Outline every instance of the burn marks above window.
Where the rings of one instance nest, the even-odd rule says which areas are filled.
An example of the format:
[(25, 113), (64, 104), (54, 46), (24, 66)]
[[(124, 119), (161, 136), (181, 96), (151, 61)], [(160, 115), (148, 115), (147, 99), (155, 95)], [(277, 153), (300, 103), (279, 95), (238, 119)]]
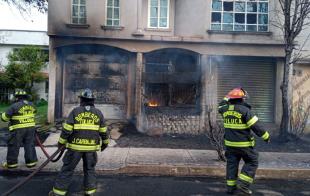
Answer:
[(177, 49), (168, 49), (146, 54), (145, 70), (143, 77), (146, 101), (145, 105), (149, 107), (179, 107), (194, 106), (199, 103), (198, 98), (199, 99), (200, 68), (198, 64), (198, 57), (195, 53), (184, 51), (180, 51)]
[(268, 14), (269, 10), (268, 8), (269, 0), (212, 0), (211, 26), (211, 30), (228, 31), (242, 31), (267, 32), (268, 30), (269, 17)]
[(197, 72), (198, 68), (197, 55), (196, 55), (189, 53), (184, 53), (176, 49), (174, 51), (168, 50), (159, 51), (148, 54), (146, 54), (145, 72), (150, 73), (163, 72), (172, 73), (193, 72)]

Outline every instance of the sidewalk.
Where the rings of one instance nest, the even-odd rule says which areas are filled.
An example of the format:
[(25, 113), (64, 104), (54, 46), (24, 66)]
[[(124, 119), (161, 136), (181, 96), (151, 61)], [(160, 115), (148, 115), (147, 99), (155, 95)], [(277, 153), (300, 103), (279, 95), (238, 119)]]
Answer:
[[(225, 177), (225, 163), (217, 161), (217, 155), (215, 151), (209, 150), (176, 149), (156, 148), (129, 148), (109, 147), (103, 152), (98, 152), (98, 161), (96, 169), (98, 174), (110, 174), (145, 175), (178, 176), (212, 176)], [(259, 168), (257, 174), (257, 178), (292, 179), (310, 178), (310, 153), (284, 153), (262, 152), (261, 151), (260, 156)], [(62, 165), (62, 161), (58, 161), (57, 163), (50, 163), (42, 170), (45, 172), (58, 172)], [(14, 171), (31, 171), (35, 169), (29, 169), (24, 166), (23, 152), (23, 148), (21, 148), (19, 157), (20, 163), (20, 167)], [(38, 166), (41, 164), (47, 159), (39, 147), (37, 147), (37, 152), (39, 160)], [(6, 158), (6, 147), (0, 147), (0, 152), (1, 162)], [(45, 147), (49, 154), (51, 154), (56, 151), (56, 147)], [(76, 170), (82, 173), (82, 164), (80, 162)], [(3, 168), (1, 168), (0, 173), (3, 173)]]

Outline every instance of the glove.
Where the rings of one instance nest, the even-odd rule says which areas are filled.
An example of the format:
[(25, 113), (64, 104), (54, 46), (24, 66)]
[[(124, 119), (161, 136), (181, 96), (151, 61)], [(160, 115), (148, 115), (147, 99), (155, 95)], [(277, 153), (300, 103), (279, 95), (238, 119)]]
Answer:
[(270, 137), (267, 138), (269, 139), (263, 140), (267, 143), (270, 143)]
[(58, 149), (63, 148), (64, 150), (65, 144), (62, 144), (58, 142)]
[(102, 144), (101, 148), (101, 152), (105, 150), (106, 149), (108, 145), (104, 144)]

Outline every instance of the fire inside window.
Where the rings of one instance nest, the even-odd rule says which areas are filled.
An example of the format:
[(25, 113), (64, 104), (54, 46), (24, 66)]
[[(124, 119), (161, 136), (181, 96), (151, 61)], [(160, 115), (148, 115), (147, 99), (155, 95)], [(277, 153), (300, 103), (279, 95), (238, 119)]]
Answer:
[(196, 103), (196, 97), (197, 85), (195, 84), (156, 84), (148, 83), (146, 87), (146, 92), (148, 99), (148, 106), (152, 107), (163, 106), (178, 106), (195, 105)]
[(159, 58), (155, 55), (147, 60), (153, 61), (145, 63), (145, 89), (146, 105), (150, 107), (155, 107), (159, 106), (166, 107), (172, 106), (173, 107), (188, 107), (194, 106), (198, 103), (199, 93), (199, 73), (197, 68), (196, 59), (189, 55), (176, 55), (175, 58), (165, 59), (165, 55), (163, 55)]

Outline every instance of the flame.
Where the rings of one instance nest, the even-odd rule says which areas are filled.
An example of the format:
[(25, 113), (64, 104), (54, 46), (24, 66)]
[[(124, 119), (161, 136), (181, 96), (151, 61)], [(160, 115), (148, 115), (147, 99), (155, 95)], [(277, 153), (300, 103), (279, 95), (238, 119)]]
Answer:
[(152, 100), (148, 102), (148, 106), (151, 107), (155, 107), (159, 106), (159, 103), (154, 100)]

